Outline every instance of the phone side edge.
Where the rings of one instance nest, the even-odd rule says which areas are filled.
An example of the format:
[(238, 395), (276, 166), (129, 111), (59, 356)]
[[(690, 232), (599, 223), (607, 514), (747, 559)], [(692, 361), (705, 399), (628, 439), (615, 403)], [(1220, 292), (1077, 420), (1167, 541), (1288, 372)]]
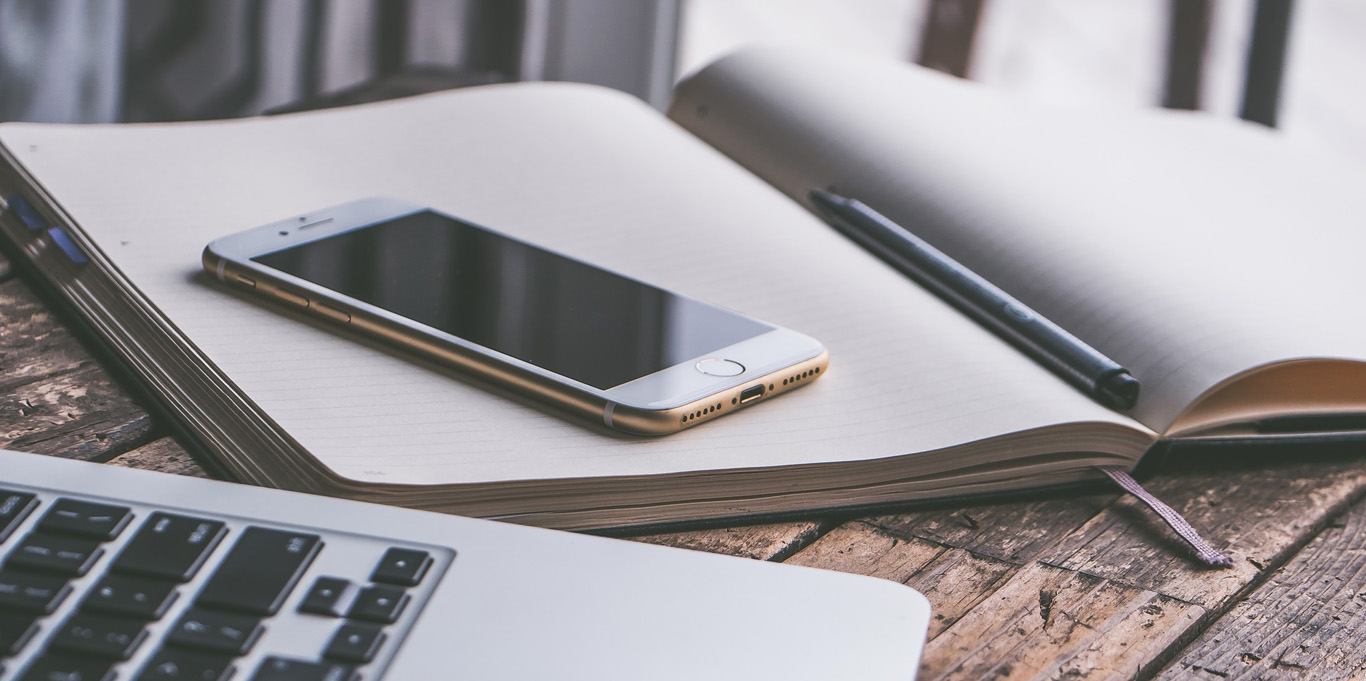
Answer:
[[(283, 311), (326, 323), (329, 328), (364, 336), (450, 368), (537, 398), (539, 402), (570, 412), (579, 417), (601, 424), (609, 401), (579, 392), (552, 380), (504, 363), (493, 361), (476, 351), (446, 344), (385, 319), (369, 315), (340, 301), (321, 301), (338, 305), (350, 318), (344, 321), (326, 312), (310, 298), (311, 292), (302, 292), (260, 270), (243, 268), (231, 259), (206, 247), (203, 256), (204, 268), (225, 285)], [(307, 304), (292, 303), (278, 295), (276, 291), (303, 298)], [(255, 283), (246, 284), (243, 277)]]

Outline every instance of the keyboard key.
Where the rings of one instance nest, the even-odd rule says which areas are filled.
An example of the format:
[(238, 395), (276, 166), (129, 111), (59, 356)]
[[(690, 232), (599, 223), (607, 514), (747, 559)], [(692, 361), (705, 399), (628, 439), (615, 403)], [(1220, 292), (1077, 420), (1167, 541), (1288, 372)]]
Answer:
[(396, 621), (410, 599), (403, 589), (391, 586), (375, 585), (362, 590), (348, 614), (347, 618), (386, 623), (392, 623)]
[(27, 614), (0, 612), (0, 657), (15, 656), (33, 637), (40, 628), (36, 621), (36, 616), (32, 614)]
[(176, 599), (175, 583), (125, 575), (107, 575), (90, 590), (80, 608), (84, 610), (127, 616), (144, 621), (159, 620)]
[(318, 536), (248, 526), (201, 591), (197, 600), (197, 604), (265, 616), (275, 614), (310, 564), (323, 544)]
[(103, 553), (98, 541), (36, 533), (31, 533), (12, 551), (7, 560), (6, 567), (24, 567), (42, 571), (73, 576), (83, 576)]
[(317, 662), (277, 657), (265, 658), (250, 681), (352, 681), (358, 678), (356, 672), (347, 665), (325, 662)]
[(4, 542), (18, 527), (22, 522), (39, 504), (34, 494), (0, 489), (0, 543)]
[(371, 581), (404, 586), (416, 586), (422, 580), (434, 560), (427, 552), (409, 549), (389, 548), (370, 577)]
[(348, 580), (324, 576), (317, 579), (299, 605), (300, 612), (336, 617), (341, 617), (349, 610), (359, 593), (359, 588)]
[(236, 656), (245, 655), (265, 630), (258, 620), (251, 617), (193, 608), (186, 612), (167, 635), (166, 641), (170, 644)]
[(128, 660), (147, 636), (142, 622), (88, 613), (77, 613), (66, 620), (55, 632), (48, 644), (50, 650), (120, 660)]
[(111, 672), (112, 662), (107, 660), (73, 657), (49, 653), (35, 660), (16, 681), (109, 681), (115, 677)]
[(103, 541), (111, 540), (117, 537), (133, 517), (129, 508), (99, 504), (63, 498), (57, 500), (40, 521), (38, 527), (42, 531), (76, 536)]
[(191, 580), (226, 533), (223, 522), (162, 513), (154, 513), (142, 525), (112, 564), (111, 570), (133, 573), (183, 582)]
[(340, 626), (327, 646), (323, 654), (324, 658), (359, 664), (364, 664), (372, 661), (386, 638), (381, 628), (370, 625), (348, 623)]
[(231, 677), (234, 670), (231, 657), (205, 654), (172, 648), (164, 648), (155, 654), (134, 681), (225, 681)]
[(13, 611), (20, 611), (41, 614), (49, 614), (55, 610), (70, 592), (71, 588), (63, 577), (12, 570), (0, 570), (0, 608)]

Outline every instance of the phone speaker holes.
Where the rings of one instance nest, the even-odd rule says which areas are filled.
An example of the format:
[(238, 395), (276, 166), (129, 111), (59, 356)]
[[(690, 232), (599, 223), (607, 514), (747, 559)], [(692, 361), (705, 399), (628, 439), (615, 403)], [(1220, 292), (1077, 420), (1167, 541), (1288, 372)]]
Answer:
[(783, 380), (781, 384), (786, 385), (795, 383), (815, 375), (819, 373), (819, 367), (817, 367), (812, 369), (790, 377)]
[(715, 404), (699, 410), (691, 414), (684, 415), (681, 420), (682, 423), (686, 423), (706, 415), (719, 411), (723, 408), (723, 404), (719, 402)]

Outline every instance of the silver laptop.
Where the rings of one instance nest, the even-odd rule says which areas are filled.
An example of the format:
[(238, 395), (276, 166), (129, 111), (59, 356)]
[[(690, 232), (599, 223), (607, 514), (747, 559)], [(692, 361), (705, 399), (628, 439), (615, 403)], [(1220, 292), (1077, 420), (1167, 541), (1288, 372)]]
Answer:
[(913, 679), (930, 617), (923, 596), (893, 581), (253, 487), (0, 451), (0, 681), (225, 681), (504, 679), (667, 680), (788, 679)]

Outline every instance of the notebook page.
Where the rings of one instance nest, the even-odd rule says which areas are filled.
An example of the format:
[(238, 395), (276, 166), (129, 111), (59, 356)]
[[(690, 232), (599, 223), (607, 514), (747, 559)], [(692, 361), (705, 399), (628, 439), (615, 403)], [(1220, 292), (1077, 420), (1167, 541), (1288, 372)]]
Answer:
[[(1292, 147), (1264, 127), (1197, 114), (1153, 111), (1078, 110), (1044, 107), (914, 66), (815, 50), (772, 48), (744, 52), (720, 62), (681, 86), (670, 116), (793, 197), (803, 197), (809, 188), (829, 186), (874, 206), (1133, 371), (1144, 389), (1133, 415), (1160, 433), (1199, 394), (1247, 369), (1294, 358), (1366, 359), (1366, 314), (1356, 297), (1366, 288), (1366, 270), (1358, 262), (1366, 241), (1359, 219), (1366, 211), (1365, 179), (1357, 169)], [(1366, 405), (1366, 386), (1361, 386), (1356, 402)]]
[[(354, 109), (226, 123), (89, 127), (5, 125), (0, 138), (139, 289), (254, 401), (328, 468), (353, 480), (389, 483), (459, 483), (564, 477), (635, 475), (873, 458), (905, 454), (1067, 421), (1130, 422), (1103, 410), (918, 289), (896, 286), (897, 277), (779, 194), (632, 98), (583, 85), (536, 84), (482, 88)], [(222, 291), (200, 273), (200, 251), (213, 238), (288, 216), (376, 194), (427, 204), (600, 265), (812, 335), (832, 351), (830, 372), (810, 386), (732, 416), (662, 439), (603, 435)]]

